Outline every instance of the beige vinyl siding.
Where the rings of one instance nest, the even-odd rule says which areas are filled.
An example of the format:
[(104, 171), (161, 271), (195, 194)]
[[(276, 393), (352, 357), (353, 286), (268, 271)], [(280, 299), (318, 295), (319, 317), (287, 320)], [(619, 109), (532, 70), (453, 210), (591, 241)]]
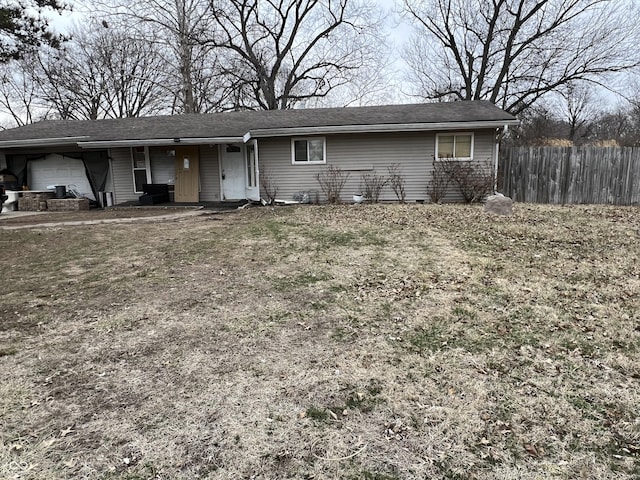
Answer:
[(117, 148), (109, 150), (109, 155), (111, 159), (111, 165), (114, 190), (114, 203), (121, 203), (129, 201), (137, 200), (140, 194), (136, 194), (134, 190), (132, 164), (130, 148)]
[[(478, 166), (494, 168), (495, 156), (495, 131), (491, 129), (486, 130), (473, 131), (474, 137), (473, 161), (477, 162)], [(450, 185), (447, 193), (442, 201), (443, 203), (458, 202), (465, 201), (455, 185)], [(445, 134), (450, 132), (441, 132)]]
[[(260, 139), (259, 144), (259, 158), (261, 175), (268, 175), (278, 188), (278, 200), (292, 200), (297, 192), (310, 192), (312, 202), (317, 195), (320, 201), (326, 200), (316, 178), (317, 173), (326, 169), (328, 165), (335, 165), (351, 174), (342, 192), (342, 196), (345, 201), (351, 200), (352, 195), (361, 191), (361, 175), (374, 174), (388, 176), (387, 166), (399, 164), (401, 173), (405, 179), (407, 201), (429, 201), (427, 186), (432, 173), (435, 150), (435, 137), (437, 132), (412, 132), (406, 133), (331, 135), (326, 137), (326, 155), (327, 165), (309, 165), (301, 164), (291, 165), (291, 138), (282, 138)], [(494, 131), (490, 130), (474, 131), (474, 159), (486, 161), (493, 158)], [(398, 200), (390, 186), (384, 186), (380, 200)], [(460, 195), (453, 190), (447, 197), (447, 201), (460, 201)]]
[(495, 157), (495, 139), (496, 135), (495, 131), (490, 129), (490, 130), (475, 131), (474, 142), (475, 142), (474, 149), (474, 160), (482, 162), (489, 162), (493, 164)]
[[(118, 148), (110, 150), (112, 174), (114, 189), (114, 203), (121, 203), (129, 201), (137, 200), (140, 194), (134, 192), (131, 153), (130, 148)], [(218, 154), (218, 147), (215, 145), (212, 146), (204, 145), (199, 147), (200, 163), (200, 201), (218, 201), (220, 197)]]
[[(342, 194), (344, 201), (351, 201), (352, 195), (361, 191), (362, 175), (373, 174), (388, 176), (387, 166), (400, 164), (400, 171), (406, 182), (407, 201), (429, 201), (428, 182), (431, 177), (435, 152), (435, 140), (437, 132), (411, 132), (409, 133), (358, 134), (326, 135), (326, 155), (327, 165), (292, 164), (290, 137), (260, 139), (258, 144), (260, 176), (269, 175), (278, 188), (278, 200), (293, 200), (297, 192), (309, 192), (312, 200), (326, 201), (316, 178), (317, 173), (326, 169), (328, 165), (335, 165), (351, 174)], [(117, 148), (110, 151), (115, 203), (137, 200), (139, 195), (134, 192), (130, 148)], [(200, 201), (220, 201), (220, 174), (218, 146), (201, 145), (200, 150)], [(474, 160), (493, 163), (495, 132), (491, 129), (474, 131)], [(381, 200), (393, 201), (398, 200), (388, 184), (383, 190)], [(460, 195), (452, 186), (444, 201), (461, 201)]]
[(220, 201), (220, 175), (218, 155), (218, 145), (202, 145), (200, 148), (200, 183), (201, 187), (200, 198), (201, 201)]

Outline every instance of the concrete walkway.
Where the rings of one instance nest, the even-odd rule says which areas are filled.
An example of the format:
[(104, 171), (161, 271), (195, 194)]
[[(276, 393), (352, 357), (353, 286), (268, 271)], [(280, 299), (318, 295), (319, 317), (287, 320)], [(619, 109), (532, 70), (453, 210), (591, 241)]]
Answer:
[(46, 228), (68, 226), (94, 225), (107, 224), (132, 223), (152, 222), (159, 221), (174, 220), (206, 214), (211, 214), (212, 210), (194, 209), (190, 209), (178, 212), (164, 215), (115, 218), (105, 219), (89, 220), (67, 221), (40, 223), (13, 225), (2, 225), (2, 218), (11, 218), (40, 215), (51, 212), (28, 212), (24, 211), (4, 212), (0, 213), (0, 230), (12, 230), (29, 229)]

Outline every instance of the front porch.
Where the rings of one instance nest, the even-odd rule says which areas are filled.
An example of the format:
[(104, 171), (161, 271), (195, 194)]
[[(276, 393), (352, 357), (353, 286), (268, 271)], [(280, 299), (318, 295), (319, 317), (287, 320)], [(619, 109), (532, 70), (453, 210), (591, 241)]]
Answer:
[(168, 189), (169, 202), (188, 205), (208, 205), (220, 202), (248, 200), (260, 201), (257, 150), (254, 141), (247, 144), (234, 141), (228, 143), (186, 144), (182, 143), (169, 145), (144, 145), (110, 149), (109, 154), (111, 161), (111, 187), (115, 204), (132, 206), (144, 193), (144, 185), (166, 185)]

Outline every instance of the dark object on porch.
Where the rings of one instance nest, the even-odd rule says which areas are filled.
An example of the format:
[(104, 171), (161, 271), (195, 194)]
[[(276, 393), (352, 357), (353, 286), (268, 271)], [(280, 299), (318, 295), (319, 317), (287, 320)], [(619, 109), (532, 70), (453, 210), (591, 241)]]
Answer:
[(0, 172), (0, 186), (3, 186), (5, 190), (9, 190), (16, 191), (20, 190), (16, 176), (12, 172), (7, 169), (2, 169)]
[(170, 202), (169, 192), (169, 188), (168, 184), (143, 184), (143, 192), (144, 194), (139, 197), (139, 205), (151, 205)]
[(8, 199), (8, 197), (5, 193), (5, 187), (2, 185), (0, 185), (0, 214), (2, 211), (4, 202)]
[(55, 187), (55, 198), (58, 199), (62, 199), (66, 198), (67, 194), (66, 189), (66, 185), (58, 185), (56, 186)]

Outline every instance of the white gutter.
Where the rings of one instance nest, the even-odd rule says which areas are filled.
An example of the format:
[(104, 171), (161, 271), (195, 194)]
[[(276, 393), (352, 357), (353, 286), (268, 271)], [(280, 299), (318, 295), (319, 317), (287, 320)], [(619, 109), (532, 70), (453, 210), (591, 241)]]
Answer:
[(74, 145), (83, 140), (89, 138), (88, 136), (80, 136), (78, 137), (70, 137), (48, 138), (38, 139), (16, 140), (12, 140), (0, 141), (0, 148), (36, 147), (55, 146), (70, 145)]
[(146, 146), (170, 146), (213, 144), (228, 143), (243, 143), (243, 137), (198, 137), (182, 138), (149, 139), (141, 140), (122, 140), (100, 141), (93, 141), (77, 142), (78, 146), (82, 148), (112, 148), (123, 147)]
[(461, 130), (485, 128), (498, 128), (507, 125), (519, 125), (519, 120), (503, 120), (499, 121), (453, 122), (430, 123), (390, 124), (358, 125), (327, 126), (307, 127), (291, 127), (267, 129), (253, 129), (243, 136), (245, 143), (252, 138), (289, 136), (296, 135), (327, 134), (358, 133), (385, 133), (415, 131), (424, 131)]

